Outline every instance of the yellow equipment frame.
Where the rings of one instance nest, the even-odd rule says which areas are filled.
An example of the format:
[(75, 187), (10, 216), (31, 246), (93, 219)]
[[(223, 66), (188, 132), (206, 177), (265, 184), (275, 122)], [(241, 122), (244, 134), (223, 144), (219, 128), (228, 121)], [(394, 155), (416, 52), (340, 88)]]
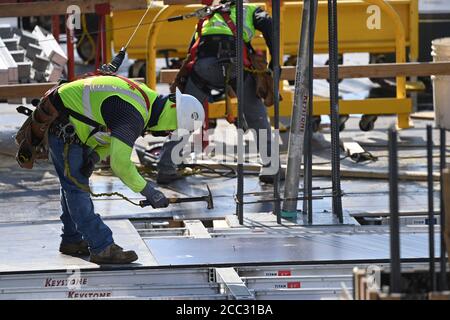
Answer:
[[(418, 0), (343, 0), (338, 2), (338, 11), (341, 16), (339, 23), (339, 52), (396, 52), (396, 63), (406, 62), (406, 47), (410, 47), (409, 58), (412, 63), (418, 60)], [(363, 100), (339, 100), (339, 109), (341, 114), (370, 114), (375, 115), (396, 114), (398, 118), (397, 124), (399, 128), (407, 128), (411, 126), (409, 115), (412, 111), (412, 101), (406, 95), (406, 77), (398, 77), (396, 97), (390, 98), (371, 98)], [(146, 40), (147, 84), (152, 88), (156, 88), (156, 67), (157, 49), (165, 47), (159, 43), (160, 35), (168, 32), (167, 23), (160, 21), (172, 16), (193, 11), (201, 7), (200, 5), (166, 5), (159, 8), (149, 27)], [(298, 38), (295, 43), (291, 34), (286, 34), (286, 16), (291, 17), (294, 11), (299, 14), (296, 24), (300, 25), (301, 18), (300, 13), (304, 2), (283, 2), (281, 9), (281, 49), (280, 58), (287, 52), (296, 54)], [(361, 30), (341, 17), (351, 13), (355, 19), (351, 20), (358, 26), (366, 22), (360, 17), (368, 17), (367, 13), (361, 15), (362, 10), (367, 10), (367, 5), (376, 5), (381, 11), (382, 30)], [(327, 19), (327, 1), (319, 1), (317, 30), (315, 40), (315, 52), (327, 52), (326, 23), (319, 23)], [(286, 81), (282, 85), (281, 92), (283, 99), (280, 104), (280, 115), (286, 117), (291, 115), (293, 94)], [(313, 115), (329, 115), (329, 99), (314, 97)], [(223, 101), (209, 105), (209, 118), (225, 118), (225, 105)], [(263, 40), (256, 38), (255, 47), (263, 46)], [(133, 43), (128, 51), (131, 57), (138, 52), (132, 50)], [(113, 12), (113, 25), (119, 27), (114, 21), (118, 16)], [(269, 108), (269, 114), (273, 116), (273, 108)], [(139, 35), (137, 35), (134, 41), (139, 41)], [(186, 54), (180, 51), (175, 55)], [(237, 113), (235, 105), (232, 112)], [(270, 8), (270, 4), (265, 4), (266, 8)], [(172, 28), (171, 33), (177, 33)], [(361, 40), (357, 37), (366, 37)], [(126, 14), (126, 12), (116, 14)], [(187, 48), (187, 43), (183, 44)]]

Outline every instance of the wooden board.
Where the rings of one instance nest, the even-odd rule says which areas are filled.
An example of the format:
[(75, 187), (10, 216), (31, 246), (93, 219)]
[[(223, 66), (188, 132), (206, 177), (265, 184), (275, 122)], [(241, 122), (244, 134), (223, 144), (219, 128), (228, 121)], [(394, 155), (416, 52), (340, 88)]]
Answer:
[[(47, 83), (36, 83), (22, 84), (4, 85), (0, 85), (0, 99), (26, 98), (40, 98), (48, 90), (58, 84), (55, 82), (49, 82)], [(137, 81), (143, 81), (143, 78), (131, 78), (132, 80)]]
[(416, 112), (411, 114), (410, 116), (412, 119), (427, 120), (435, 120), (435, 112), (433, 111), (423, 111), (421, 112)]
[[(182, 5), (199, 4), (200, 1), (188, 0), (163, 0), (163, 3), (166, 5)], [(261, 0), (246, 0), (247, 3), (262, 3), (265, 1)], [(283, 0), (283, 2), (298, 2), (298, 0)]]
[[(389, 174), (387, 171), (375, 170), (363, 170), (357, 169), (357, 170), (341, 168), (340, 173), (342, 178), (372, 179), (389, 179)], [(398, 175), (400, 181), (427, 181), (427, 173), (420, 171), (412, 171), (400, 170)], [(322, 166), (312, 165), (312, 172), (314, 177), (330, 177), (331, 171), (331, 166)], [(224, 167), (218, 163), (209, 161), (204, 161), (198, 160), (197, 164), (208, 165), (211, 169), (220, 170)], [(258, 164), (244, 164), (244, 170), (249, 171), (254, 171), (259, 172), (261, 166)], [(434, 181), (439, 181), (440, 177), (439, 173), (434, 173), (433, 178)], [(236, 170), (238, 165), (232, 163), (226, 165)], [(282, 165), (281, 168), (285, 170), (287, 165)]]
[(184, 224), (189, 233), (189, 235), (195, 238), (211, 238), (211, 236), (208, 231), (200, 220), (184, 220)]
[(10, 3), (0, 4), (0, 17), (13, 17), (36, 16), (65, 15), (69, 6), (71, 5), (75, 5), (79, 7), (82, 13), (95, 13), (95, 7), (97, 4), (110, 3), (111, 11), (135, 10), (140, 9), (147, 9), (147, 0), (135, 0), (131, 1), (111, 0), (64, 0), (62, 1), (45, 1), (37, 2), (15, 3)]
[[(385, 78), (403, 76), (419, 76), (442, 75), (446, 75), (450, 74), (450, 62), (436, 62), (432, 63), (392, 63), (380, 64), (358, 65), (343, 65), (339, 66), (339, 79), (350, 78)], [(170, 70), (161, 70), (160, 75), (160, 82), (165, 83), (169, 83), (173, 81), (178, 71), (177, 69), (172, 69)], [(322, 67), (314, 67), (314, 79), (329, 79), (329, 69), (327, 65)], [(295, 80), (295, 67), (288, 67), (281, 67), (281, 80)]]

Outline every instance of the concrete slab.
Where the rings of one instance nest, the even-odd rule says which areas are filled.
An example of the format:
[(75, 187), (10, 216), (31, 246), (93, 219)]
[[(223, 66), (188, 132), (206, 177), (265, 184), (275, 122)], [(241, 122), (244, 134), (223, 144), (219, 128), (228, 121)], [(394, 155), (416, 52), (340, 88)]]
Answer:
[[(26, 271), (55, 270), (66, 270), (76, 267), (82, 269), (96, 269), (101, 267), (86, 260), (88, 259), (71, 257), (66, 255), (60, 254), (58, 250), (60, 241), (60, 237), (61, 223), (53, 222), (54, 223), (30, 224), (6, 224), (0, 225), (0, 272), (17, 272)], [(131, 249), (136, 251), (139, 257), (138, 261), (131, 266), (135, 267), (148, 266), (155, 266), (156, 262), (137, 232), (128, 220), (114, 220), (107, 223), (113, 232), (115, 241), (126, 249)]]

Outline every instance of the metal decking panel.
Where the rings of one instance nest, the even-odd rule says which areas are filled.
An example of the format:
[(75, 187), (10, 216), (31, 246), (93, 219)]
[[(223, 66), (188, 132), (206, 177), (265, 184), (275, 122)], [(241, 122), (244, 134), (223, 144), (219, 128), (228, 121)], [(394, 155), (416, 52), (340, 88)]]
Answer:
[[(144, 240), (160, 266), (221, 265), (280, 264), (340, 263), (389, 261), (389, 234), (381, 234), (323, 235), (325, 234), (280, 238), (266, 238), (190, 239), (150, 239)], [(423, 233), (403, 234), (401, 238), (401, 259), (422, 261), (428, 257), (428, 235)], [(436, 235), (436, 245), (440, 241)]]
[[(0, 272), (17, 272), (28, 271), (57, 270), (65, 270), (76, 267), (82, 269), (95, 269), (100, 267), (90, 262), (85, 259), (72, 257), (65, 255), (59, 253), (61, 223), (47, 223), (45, 224), (10, 224), (0, 225)], [(136, 251), (140, 259), (132, 265), (139, 267), (155, 266), (156, 262), (142, 240), (137, 232), (128, 220), (115, 220), (113, 221), (107, 221), (108, 226), (112, 229), (115, 241), (126, 249), (131, 249)]]

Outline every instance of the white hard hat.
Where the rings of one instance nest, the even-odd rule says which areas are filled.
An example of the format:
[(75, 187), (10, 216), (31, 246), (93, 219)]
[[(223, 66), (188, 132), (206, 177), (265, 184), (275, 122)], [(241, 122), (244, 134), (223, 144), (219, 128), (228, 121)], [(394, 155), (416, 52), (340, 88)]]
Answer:
[(177, 121), (177, 126), (179, 130), (184, 130), (192, 132), (203, 126), (205, 115), (203, 106), (194, 96), (186, 94), (182, 94), (178, 88), (176, 88), (176, 99)]

